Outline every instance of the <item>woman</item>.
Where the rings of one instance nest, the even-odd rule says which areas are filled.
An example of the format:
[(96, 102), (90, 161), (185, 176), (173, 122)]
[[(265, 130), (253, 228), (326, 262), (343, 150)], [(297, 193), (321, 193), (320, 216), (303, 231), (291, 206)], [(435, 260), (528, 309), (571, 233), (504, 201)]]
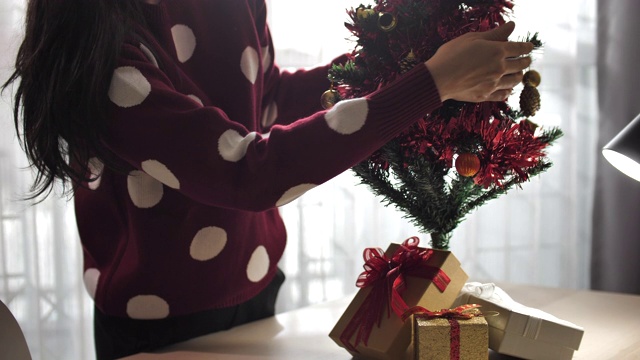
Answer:
[(515, 25), (511, 22), (491, 32), (467, 34), (443, 46), (434, 57), (368, 97), (343, 101), (327, 112), (319, 108), (319, 95), (328, 88), (326, 67), (292, 73), (282, 72), (274, 62), (273, 46), (266, 20), (266, 8), (263, 0), (204, 1), (200, 0), (57, 0), (29, 0), (26, 21), (26, 33), (16, 61), (16, 70), (4, 88), (19, 79), (15, 100), (15, 125), (29, 159), (38, 172), (31, 197), (47, 196), (58, 179), (73, 191), (78, 227), (84, 251), (84, 282), (95, 303), (95, 330), (97, 359), (110, 359), (152, 349), (272, 315), (277, 292), (284, 278), (276, 267), (286, 243), (286, 231), (276, 209), (359, 162), (447, 99), (470, 101), (498, 101), (507, 97), (530, 62), (531, 44), (506, 42)]

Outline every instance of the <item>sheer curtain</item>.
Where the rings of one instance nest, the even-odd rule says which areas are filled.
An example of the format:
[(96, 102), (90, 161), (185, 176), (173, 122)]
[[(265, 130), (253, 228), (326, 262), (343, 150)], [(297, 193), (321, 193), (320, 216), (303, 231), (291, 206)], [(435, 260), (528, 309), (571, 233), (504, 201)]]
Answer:
[[(637, 262), (640, 255), (640, 244), (637, 239), (640, 226), (637, 220), (640, 209), (640, 184), (618, 171), (600, 157), (597, 174), (593, 227), (592, 288), (600, 290), (626, 292), (640, 294), (640, 267)], [(598, 66), (600, 117), (600, 130), (599, 147), (603, 146), (609, 141), (640, 112), (640, 74), (635, 69), (640, 61), (640, 43), (637, 38), (640, 31), (637, 15), (640, 11), (640, 2), (633, 0), (610, 1), (598, 0)]]
[[(596, 130), (595, 87), (595, 0), (537, 1), (518, 0), (515, 15), (520, 35), (537, 30), (546, 43), (544, 53), (538, 54), (534, 67), (542, 74), (542, 110), (534, 119), (541, 125), (560, 125), (567, 134), (550, 151), (555, 164), (551, 170), (508, 195), (491, 202), (469, 217), (453, 236), (452, 248), (473, 280), (504, 281), (576, 288), (588, 287), (588, 266), (590, 254), (590, 234)], [(82, 284), (80, 248), (70, 201), (54, 197), (36, 206), (20, 200), (30, 182), (31, 175), (15, 138), (11, 117), (11, 98), (7, 92), (0, 102), (0, 283), (0, 299), (7, 304), (22, 326), (34, 359), (93, 359), (92, 306)], [(281, 292), (278, 307), (281, 311), (340, 297), (355, 292), (355, 279), (362, 269), (361, 252), (366, 247), (390, 244), (418, 234), (426, 245), (428, 240), (402, 218), (402, 214), (381, 205), (348, 171), (281, 209), (288, 227), (289, 243), (281, 265), (289, 278)], [(277, 60), (281, 66), (308, 66), (329, 61), (335, 56), (352, 48), (342, 23), (346, 20), (345, 9), (364, 1), (340, 0), (310, 1), (274, 0), (270, 2), (270, 20), (277, 47)], [(8, 76), (20, 35), (25, 0), (1, 0), (0, 8), (0, 74), (3, 81)]]
[[(27, 162), (18, 145), (11, 117), (12, 95), (8, 91), (3, 94), (0, 105), (0, 300), (6, 303), (19, 322), (24, 333), (34, 360), (43, 359), (93, 359), (93, 351), (91, 321), (92, 307), (84, 289), (81, 274), (81, 253), (71, 204), (68, 200), (53, 196), (36, 206), (21, 199), (31, 183), (32, 174), (27, 168)], [(10, 74), (21, 35), (25, 0), (1, 0), (0, 5), (0, 46), (3, 50), (0, 56), (0, 77), (3, 83)]]

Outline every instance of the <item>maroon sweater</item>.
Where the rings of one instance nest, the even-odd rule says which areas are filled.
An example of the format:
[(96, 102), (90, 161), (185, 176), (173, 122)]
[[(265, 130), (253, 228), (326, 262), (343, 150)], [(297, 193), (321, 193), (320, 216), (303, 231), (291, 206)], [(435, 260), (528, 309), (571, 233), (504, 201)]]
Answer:
[(86, 189), (80, 188), (75, 193), (76, 216), (85, 258), (85, 285), (98, 306), (105, 314), (142, 319), (156, 319), (238, 304), (256, 295), (272, 280), (286, 243), (286, 232), (277, 208), (357, 164), (419, 118), (440, 106), (440, 97), (426, 66), (418, 66), (394, 83), (364, 98), (340, 101), (331, 111), (321, 110), (319, 97), (328, 88), (327, 67), (292, 73), (281, 71), (274, 63), (274, 50), (266, 22), (266, 12), (264, 0), (203, 1), (199, 0), (164, 0), (159, 6), (146, 5), (147, 26), (125, 43), (109, 89), (110, 119), (104, 141), (110, 150), (132, 167), (128, 174), (111, 171), (93, 158), (88, 167), (97, 179)]

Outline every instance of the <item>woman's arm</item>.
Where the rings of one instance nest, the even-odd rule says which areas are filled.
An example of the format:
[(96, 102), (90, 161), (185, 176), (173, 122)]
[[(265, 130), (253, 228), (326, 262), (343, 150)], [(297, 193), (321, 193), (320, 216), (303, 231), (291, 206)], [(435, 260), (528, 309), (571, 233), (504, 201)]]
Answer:
[(246, 210), (259, 211), (283, 204), (294, 199), (305, 191), (334, 177), (367, 157), (418, 119), (440, 106), (440, 97), (426, 66), (418, 66), (397, 81), (363, 98), (342, 101), (329, 111), (320, 111), (286, 125), (274, 125), (268, 135), (252, 132), (235, 119), (230, 118), (223, 109), (200, 104), (187, 95), (177, 91), (162, 70), (147, 58), (138, 43), (124, 46), (122, 57), (115, 73), (110, 92), (112, 118), (105, 141), (107, 147), (135, 168), (142, 170), (166, 185), (203, 204)]

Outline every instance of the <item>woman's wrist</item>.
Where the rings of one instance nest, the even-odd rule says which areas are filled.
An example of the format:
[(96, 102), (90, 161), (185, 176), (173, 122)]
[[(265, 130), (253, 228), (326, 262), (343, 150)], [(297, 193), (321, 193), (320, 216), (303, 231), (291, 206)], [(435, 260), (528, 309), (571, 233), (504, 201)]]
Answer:
[(449, 92), (447, 83), (449, 78), (441, 69), (432, 59), (427, 60), (424, 64), (431, 75), (436, 87), (439, 94), (441, 102), (443, 102), (452, 98)]

